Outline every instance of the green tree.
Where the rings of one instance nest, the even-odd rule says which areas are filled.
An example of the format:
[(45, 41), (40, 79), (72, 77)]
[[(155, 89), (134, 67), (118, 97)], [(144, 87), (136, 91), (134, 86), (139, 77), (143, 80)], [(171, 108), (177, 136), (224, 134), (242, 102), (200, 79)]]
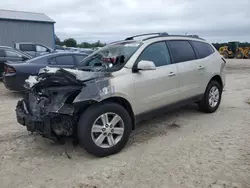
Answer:
[(76, 47), (77, 45), (77, 43), (75, 39), (73, 38), (67, 38), (69, 39), (65, 39), (63, 43), (65, 45), (68, 47)]
[(58, 38), (56, 34), (55, 37), (55, 44), (58, 45), (62, 45), (62, 43), (59, 38), (59, 36)]

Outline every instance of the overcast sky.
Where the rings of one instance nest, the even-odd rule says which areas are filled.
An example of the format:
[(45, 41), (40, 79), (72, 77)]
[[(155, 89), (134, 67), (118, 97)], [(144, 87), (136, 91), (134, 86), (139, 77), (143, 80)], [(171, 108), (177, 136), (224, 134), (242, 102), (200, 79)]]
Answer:
[(54, 20), (56, 21), (55, 28), (55, 32), (61, 40), (70, 37), (75, 38), (78, 42), (87, 41), (94, 41), (99, 40), (106, 42), (123, 39), (127, 36), (140, 33), (165, 31), (171, 34), (197, 34), (201, 37), (211, 42), (220, 42), (236, 40), (243, 42), (247, 41), (250, 42), (250, 0), (241, 0), (237, 1), (233, 0), (39, 0), (0, 0), (0, 9), (7, 9), (45, 13)]

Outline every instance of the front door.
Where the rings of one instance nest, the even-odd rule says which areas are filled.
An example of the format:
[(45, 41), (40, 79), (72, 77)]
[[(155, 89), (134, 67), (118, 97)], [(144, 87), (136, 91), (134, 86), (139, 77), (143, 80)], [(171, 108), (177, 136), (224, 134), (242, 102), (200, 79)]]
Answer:
[(178, 95), (179, 91), (178, 86), (178, 75), (177, 68), (175, 64), (171, 64), (169, 53), (165, 42), (157, 42), (146, 47), (142, 53), (137, 60), (136, 64), (142, 60), (146, 60), (154, 62), (155, 66), (156, 66), (156, 70), (141, 70), (137, 73), (133, 73), (133, 75), (135, 86), (135, 90), (137, 102), (137, 110), (136, 108), (137, 113), (141, 113), (145, 112), (162, 107), (169, 104), (175, 103), (178, 99)]

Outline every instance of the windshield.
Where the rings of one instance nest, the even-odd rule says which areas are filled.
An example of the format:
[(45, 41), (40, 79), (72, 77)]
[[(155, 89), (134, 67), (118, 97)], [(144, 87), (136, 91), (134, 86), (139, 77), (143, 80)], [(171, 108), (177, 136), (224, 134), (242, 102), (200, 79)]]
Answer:
[(79, 65), (78, 69), (82, 69), (92, 71), (106, 71), (110, 72), (118, 70), (122, 68), (126, 63), (129, 59), (137, 50), (142, 44), (143, 43), (132, 41), (134, 42), (129, 42), (125, 42), (116, 44), (112, 44), (105, 46), (91, 54), (80, 62)]

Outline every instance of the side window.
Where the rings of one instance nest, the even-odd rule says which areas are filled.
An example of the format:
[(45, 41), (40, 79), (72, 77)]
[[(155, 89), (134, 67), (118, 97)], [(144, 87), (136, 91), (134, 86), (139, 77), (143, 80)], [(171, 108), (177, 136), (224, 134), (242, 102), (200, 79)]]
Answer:
[(154, 43), (145, 48), (144, 50), (137, 60), (137, 62), (138, 62), (142, 60), (146, 60), (154, 62), (155, 66), (158, 67), (166, 65), (171, 64), (170, 56), (168, 51), (167, 46), (165, 42), (156, 42), (158, 43)]
[(31, 44), (20, 44), (19, 46), (21, 51), (35, 51), (35, 45)]
[(4, 50), (2, 49), (0, 49), (0, 57), (4, 57), (5, 55)]
[(208, 44), (203, 42), (195, 41), (191, 41), (194, 46), (195, 50), (197, 54), (198, 58), (204, 58), (214, 53), (215, 52), (213, 48)]
[(8, 57), (12, 57), (21, 58), (22, 56), (22, 55), (14, 51), (9, 50), (5, 50), (5, 56)]
[(46, 52), (47, 50), (48, 49), (44, 47), (39, 45), (36, 45), (36, 51), (39, 52)]
[(168, 41), (169, 47), (170, 45), (171, 52), (173, 59), (174, 63), (176, 63), (188, 61), (196, 59), (195, 53), (192, 46), (191, 45), (188, 41), (183, 41), (185, 40), (180, 41), (176, 40), (171, 40), (173, 41)]
[(86, 56), (87, 58), (87, 55), (75, 55), (75, 57), (77, 61), (77, 62), (81, 62)]
[(59, 56), (55, 57), (55, 61), (57, 65), (74, 65), (74, 60), (72, 56), (71, 55), (67, 55), (65, 56)]

